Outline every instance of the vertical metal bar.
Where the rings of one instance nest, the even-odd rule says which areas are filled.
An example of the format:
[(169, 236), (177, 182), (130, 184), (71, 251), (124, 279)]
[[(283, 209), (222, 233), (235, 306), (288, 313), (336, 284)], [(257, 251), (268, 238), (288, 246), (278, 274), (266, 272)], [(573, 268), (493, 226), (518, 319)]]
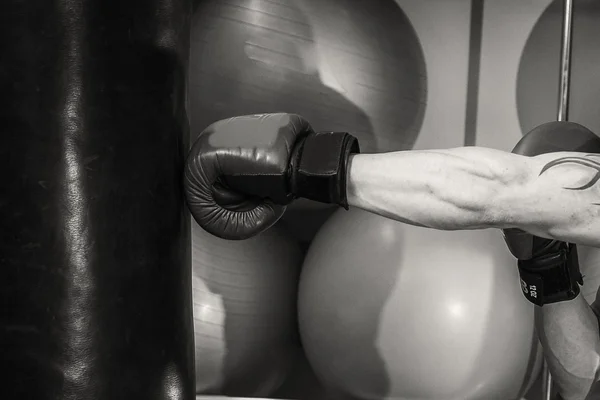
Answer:
[(570, 86), (570, 70), (571, 52), (572, 32), (573, 0), (564, 0), (564, 7), (562, 33), (560, 65), (560, 80), (559, 93), (558, 116), (558, 121), (568, 121), (569, 92)]
[(465, 127), (464, 146), (476, 146), (476, 137), (478, 109), (481, 53), (484, 0), (471, 0), (471, 13), (470, 26), (469, 49), (468, 63), (467, 86), (467, 93), (465, 119)]
[(551, 393), (552, 395), (552, 377), (550, 373), (547, 365), (545, 361), (544, 360), (543, 371), (544, 377), (542, 389), (543, 389), (543, 400), (552, 400)]

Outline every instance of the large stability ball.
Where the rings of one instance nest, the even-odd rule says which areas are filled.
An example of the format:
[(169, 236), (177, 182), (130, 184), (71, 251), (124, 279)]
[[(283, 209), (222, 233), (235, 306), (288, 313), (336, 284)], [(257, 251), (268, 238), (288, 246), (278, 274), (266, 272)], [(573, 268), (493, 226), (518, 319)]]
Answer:
[[(417, 36), (410, 22), (394, 0), (289, 0), (267, 1), (239, 0), (203, 0), (198, 5), (193, 19), (190, 67), (190, 114), (192, 130), (196, 134), (214, 121), (238, 115), (271, 112), (287, 112), (300, 114), (307, 118), (316, 130), (352, 132), (360, 141), (363, 152), (370, 152), (412, 149), (423, 121), (426, 97), (426, 72), (424, 58)], [(304, 241), (310, 241), (323, 222), (336, 208), (307, 200), (300, 200), (291, 205), (284, 219), (295, 236)]]
[(308, 252), (301, 275), (299, 298), (299, 316), (301, 337), (309, 361), (322, 381), (360, 399), (437, 399), (441, 400), (518, 399), (538, 375), (541, 363), (541, 353), (534, 327), (534, 307), (522, 295), (515, 261), (506, 248), (500, 230), (449, 232), (413, 227), (356, 209), (338, 211), (320, 230)]
[(296, 320), (297, 285), (302, 257), (299, 247), (279, 225), (256, 237), (242, 241), (228, 241), (213, 237), (192, 221), (192, 246), (194, 325), (196, 354), (196, 393), (254, 397), (267, 397), (280, 387), (291, 369), (299, 347)]
[[(533, 28), (523, 50), (520, 61), (516, 88), (518, 113), (523, 134), (546, 121), (557, 120), (561, 36), (564, 0), (554, 0), (540, 16)], [(600, 115), (596, 106), (600, 101), (600, 71), (598, 67), (600, 60), (600, 1), (574, 1), (573, 15), (569, 109), (569, 121), (580, 123), (594, 132), (600, 132)]]

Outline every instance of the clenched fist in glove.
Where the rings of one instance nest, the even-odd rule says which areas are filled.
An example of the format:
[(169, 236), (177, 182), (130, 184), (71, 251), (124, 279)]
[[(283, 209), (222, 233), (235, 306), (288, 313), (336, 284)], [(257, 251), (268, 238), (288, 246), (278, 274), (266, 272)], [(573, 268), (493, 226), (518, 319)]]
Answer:
[(226, 239), (246, 239), (271, 227), (283, 214), (287, 205), (297, 198), (304, 198), (320, 202), (338, 204), (347, 208), (346, 185), (346, 176), (350, 154), (359, 152), (358, 140), (346, 132), (314, 132), (307, 120), (298, 115), (279, 113), (242, 116), (216, 122), (204, 130), (193, 145), (186, 161), (184, 187), (188, 204), (195, 221), (210, 234)]

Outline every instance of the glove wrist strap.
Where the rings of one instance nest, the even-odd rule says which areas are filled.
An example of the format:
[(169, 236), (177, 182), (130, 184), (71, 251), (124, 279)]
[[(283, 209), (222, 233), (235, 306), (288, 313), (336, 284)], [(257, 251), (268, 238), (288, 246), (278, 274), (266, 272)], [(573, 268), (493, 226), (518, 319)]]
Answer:
[(351, 154), (360, 152), (358, 141), (354, 136), (344, 132), (320, 132), (309, 135), (297, 145), (290, 165), (291, 177), (291, 190), (295, 197), (300, 197), (324, 203), (338, 204), (348, 209), (346, 186), (346, 179), (349, 160)]
[(557, 241), (557, 246), (548, 252), (527, 260), (519, 260), (518, 265), (521, 281), (522, 290), (526, 298), (531, 302), (539, 306), (546, 304), (555, 303), (574, 299), (580, 292), (580, 285), (583, 285), (583, 279), (580, 272), (577, 254), (577, 249), (575, 245)]

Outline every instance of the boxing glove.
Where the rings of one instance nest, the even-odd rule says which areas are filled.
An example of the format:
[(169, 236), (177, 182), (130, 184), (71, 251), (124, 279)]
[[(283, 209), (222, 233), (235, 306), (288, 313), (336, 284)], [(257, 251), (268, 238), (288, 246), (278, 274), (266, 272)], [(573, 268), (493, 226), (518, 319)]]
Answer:
[(518, 265), (522, 291), (527, 299), (538, 306), (573, 299), (580, 293), (580, 285), (583, 285), (583, 278), (580, 272), (576, 245), (561, 241), (541, 238), (518, 229), (505, 229), (504, 234), (509, 249), (518, 260)]
[[(583, 285), (583, 278), (580, 272), (577, 254), (577, 248), (575, 244), (538, 237), (519, 229), (504, 229), (505, 240), (511, 253), (517, 258), (522, 290), (527, 299), (538, 306), (573, 299), (580, 293), (580, 285)], [(600, 153), (600, 138), (584, 127), (578, 124), (570, 122), (550, 122), (537, 127), (525, 135), (513, 150), (513, 153), (528, 156), (535, 156), (540, 154), (564, 151), (571, 151), (591, 153)]]
[(277, 113), (241, 116), (219, 121), (211, 125), (202, 132), (192, 146), (185, 165), (184, 178), (185, 193), (188, 205), (194, 219), (206, 231), (221, 238), (233, 240), (246, 239), (262, 232), (276, 223), (283, 214), (287, 205), (297, 198), (305, 198), (320, 202), (338, 204), (347, 209), (346, 176), (350, 155), (359, 152), (359, 145), (356, 138), (345, 132), (315, 132), (305, 118), (294, 114)]

